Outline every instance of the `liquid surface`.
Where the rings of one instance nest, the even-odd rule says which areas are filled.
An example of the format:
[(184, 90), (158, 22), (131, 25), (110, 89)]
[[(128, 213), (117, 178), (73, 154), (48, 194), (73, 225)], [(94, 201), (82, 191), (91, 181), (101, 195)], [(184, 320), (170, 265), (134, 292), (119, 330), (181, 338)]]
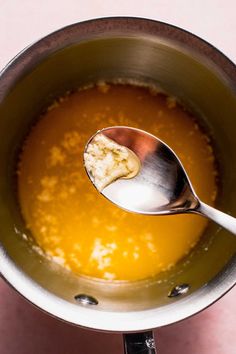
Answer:
[(212, 204), (216, 195), (215, 173), (213, 153), (208, 139), (199, 128), (194, 119), (172, 99), (144, 88), (125, 85), (102, 85), (73, 93), (49, 107), (48, 111), (38, 122), (29, 135), (24, 145), (18, 172), (18, 188), (20, 205), (26, 224), (40, 247), (57, 262), (77, 273), (110, 280), (138, 280), (153, 276), (164, 270), (168, 269), (189, 252), (199, 239), (208, 223), (206, 219), (196, 215), (184, 215), (153, 217), (128, 213), (118, 208), (99, 194), (87, 177), (83, 164), (83, 155), (84, 147), (89, 138), (98, 130), (108, 126), (121, 125), (136, 127), (152, 133), (167, 143), (177, 154), (181, 160), (199, 197), (207, 203)]

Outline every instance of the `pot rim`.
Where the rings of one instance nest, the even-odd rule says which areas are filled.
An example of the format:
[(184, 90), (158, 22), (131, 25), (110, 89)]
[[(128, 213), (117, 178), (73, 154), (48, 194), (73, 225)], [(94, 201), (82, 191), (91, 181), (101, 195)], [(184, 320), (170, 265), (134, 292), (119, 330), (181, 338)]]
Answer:
[[(174, 323), (196, 314), (216, 301), (235, 285), (236, 263), (235, 257), (220, 273), (207, 284), (190, 295), (176, 302), (157, 308), (139, 311), (123, 312), (117, 312), (97, 310), (93, 308), (84, 307), (66, 301), (52, 294), (41, 287), (17, 267), (0, 244), (0, 272), (5, 280), (31, 303), (50, 314), (65, 321), (79, 326), (98, 330), (119, 332), (142, 331)], [(190, 50), (211, 61), (218, 70), (223, 73), (229, 85), (236, 93), (236, 65), (211, 44), (189, 32), (175, 26), (162, 22), (148, 19), (133, 17), (104, 17), (106, 18), (93, 19), (73, 24), (62, 28), (42, 38), (19, 53), (0, 73), (0, 104), (16, 82), (40, 62), (54, 52), (65, 47), (65, 41), (68, 46), (82, 41), (96, 38), (105, 32), (115, 35), (126, 35), (131, 34), (157, 37), (172, 41), (177, 44)]]

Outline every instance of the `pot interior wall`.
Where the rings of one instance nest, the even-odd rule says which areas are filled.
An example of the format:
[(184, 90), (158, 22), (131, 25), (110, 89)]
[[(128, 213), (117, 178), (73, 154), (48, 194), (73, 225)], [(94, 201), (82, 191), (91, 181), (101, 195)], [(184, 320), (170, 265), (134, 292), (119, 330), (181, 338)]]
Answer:
[(191, 284), (190, 294), (213, 279), (231, 259), (236, 249), (236, 245), (234, 237), (216, 225), (210, 224), (205, 234), (194, 252), (176, 266), (172, 271), (159, 275), (156, 280), (125, 284), (105, 283), (76, 276), (51, 263), (33, 251), (20, 235), (27, 233), (20, 215), (16, 195), (16, 189), (14, 185), (16, 156), (23, 139), (34, 121), (52, 99), (67, 90), (102, 79), (113, 79), (126, 78), (157, 85), (166, 91), (175, 95), (198, 114), (212, 133), (220, 167), (221, 187), (217, 206), (226, 212), (236, 215), (235, 195), (236, 191), (236, 179), (234, 169), (236, 162), (236, 98), (226, 79), (213, 64), (184, 49), (162, 40), (150, 38), (127, 37), (101, 39), (97, 38), (70, 46), (53, 54), (48, 58), (37, 63), (31, 63), (22, 78), (16, 82), (4, 99), (0, 107), (0, 206), (1, 228), (0, 240), (9, 256), (25, 274), (45, 289), (70, 302), (75, 302), (74, 295), (82, 293), (92, 295), (98, 299), (99, 303), (96, 309), (122, 311), (152, 308), (179, 301), (178, 297), (169, 299), (167, 295), (174, 285), (184, 283)]

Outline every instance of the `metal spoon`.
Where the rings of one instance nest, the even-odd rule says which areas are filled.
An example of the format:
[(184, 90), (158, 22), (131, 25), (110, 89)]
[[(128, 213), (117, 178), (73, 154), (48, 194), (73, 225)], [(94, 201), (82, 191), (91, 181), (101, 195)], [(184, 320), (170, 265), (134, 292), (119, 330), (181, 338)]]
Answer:
[[(182, 164), (172, 149), (167, 145), (156, 137), (144, 131), (134, 128), (119, 126), (114, 126), (99, 131), (90, 139), (85, 148), (85, 152), (89, 143), (91, 143), (97, 133), (101, 133), (119, 144), (125, 146), (135, 153), (140, 158), (141, 166), (140, 171), (136, 177), (129, 179), (118, 179), (99, 192), (112, 202), (126, 210), (132, 212), (149, 215), (166, 215), (182, 213), (193, 213), (202, 215), (214, 221), (234, 234), (236, 234), (236, 218), (228, 215), (200, 201), (193, 188), (185, 170)], [(93, 178), (87, 170), (89, 178), (93, 181)]]

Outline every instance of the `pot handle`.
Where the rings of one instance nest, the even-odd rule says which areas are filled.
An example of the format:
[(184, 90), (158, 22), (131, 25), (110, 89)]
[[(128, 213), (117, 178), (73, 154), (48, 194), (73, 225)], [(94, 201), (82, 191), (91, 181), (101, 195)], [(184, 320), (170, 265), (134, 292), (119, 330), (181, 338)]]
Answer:
[(154, 338), (153, 333), (152, 331), (146, 331), (148, 332), (135, 333), (131, 333), (123, 334), (124, 346), (124, 353), (127, 354), (154, 354), (158, 353), (156, 351)]

